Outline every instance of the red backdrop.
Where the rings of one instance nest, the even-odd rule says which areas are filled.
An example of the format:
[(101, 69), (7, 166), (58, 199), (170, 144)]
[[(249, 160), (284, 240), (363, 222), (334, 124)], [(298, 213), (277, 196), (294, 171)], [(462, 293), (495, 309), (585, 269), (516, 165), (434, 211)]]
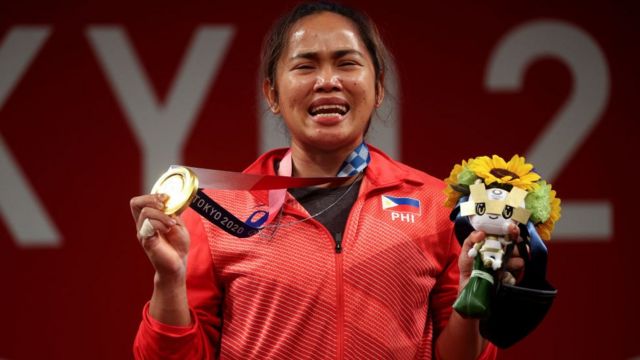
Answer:
[[(262, 114), (257, 91), (259, 48), (264, 31), (290, 4), (197, 1), (180, 3), (105, 1), (92, 3), (65, 0), (54, 2), (26, 1), (0, 4), (0, 271), (2, 282), (0, 301), (0, 359), (128, 358), (142, 307), (152, 290), (152, 270), (138, 244), (127, 202), (157, 175), (158, 165), (178, 162), (209, 168), (240, 170), (255, 158), (271, 135), (259, 126)], [(637, 7), (604, 1), (546, 2), (537, 1), (448, 4), (433, 2), (419, 5), (406, 1), (372, 3), (363, 1), (352, 4), (365, 10), (376, 20), (393, 54), (397, 71), (389, 102), (397, 138), (381, 144), (406, 163), (443, 179), (459, 160), (483, 154), (526, 154), (552, 181), (566, 205), (566, 221), (551, 244), (549, 278), (559, 289), (558, 299), (544, 323), (528, 338), (500, 355), (502, 359), (575, 358), (631, 359), (640, 355), (637, 260), (640, 247), (634, 227), (637, 127), (632, 119), (637, 98), (639, 52)], [(159, 149), (160, 139), (172, 139), (173, 149)], [(156, 128), (158, 133), (142, 132), (146, 126)]]

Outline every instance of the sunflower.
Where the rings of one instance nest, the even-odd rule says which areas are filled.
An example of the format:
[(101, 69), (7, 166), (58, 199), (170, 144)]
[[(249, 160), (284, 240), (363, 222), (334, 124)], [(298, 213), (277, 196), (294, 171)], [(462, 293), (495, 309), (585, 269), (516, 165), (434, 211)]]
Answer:
[(462, 195), (461, 186), (472, 184), (475, 180), (475, 174), (469, 170), (468, 163), (472, 161), (472, 158), (467, 161), (463, 160), (461, 164), (456, 164), (452, 170), (449, 177), (444, 180), (445, 184), (447, 185), (444, 191), (447, 197), (445, 204), (446, 207), (454, 208)]
[(525, 162), (525, 158), (517, 155), (514, 155), (509, 162), (505, 162), (501, 157), (493, 154), (492, 158), (485, 156), (478, 157), (469, 163), (469, 169), (473, 171), (477, 177), (483, 178), (486, 186), (494, 183), (501, 184), (505, 184), (518, 187), (530, 192), (537, 187), (535, 182), (541, 177), (533, 171), (533, 165)]
[(550, 215), (546, 221), (535, 226), (540, 236), (543, 240), (548, 241), (551, 239), (551, 234), (554, 229), (556, 221), (560, 219), (561, 215), (561, 200), (558, 198), (556, 198), (556, 191), (551, 189), (550, 194), (550, 198), (551, 210)]
[(556, 192), (552, 189), (551, 185), (540, 179), (539, 175), (533, 171), (533, 165), (526, 163), (524, 157), (514, 155), (509, 162), (505, 162), (501, 157), (494, 155), (492, 157), (484, 156), (474, 158), (455, 165), (451, 172), (449, 177), (444, 180), (447, 186), (444, 191), (447, 197), (445, 206), (455, 208), (461, 196), (469, 194), (469, 186), (478, 179), (482, 179), (486, 185), (494, 184), (498, 185), (502, 184), (518, 187), (528, 192), (525, 201), (525, 208), (531, 212), (529, 221), (533, 223), (542, 240), (549, 241), (556, 222), (561, 216), (560, 199), (556, 197)]
[(462, 194), (454, 190), (449, 186), (445, 186), (447, 187), (443, 190), (447, 198), (444, 205), (445, 207), (454, 208), (456, 205)]

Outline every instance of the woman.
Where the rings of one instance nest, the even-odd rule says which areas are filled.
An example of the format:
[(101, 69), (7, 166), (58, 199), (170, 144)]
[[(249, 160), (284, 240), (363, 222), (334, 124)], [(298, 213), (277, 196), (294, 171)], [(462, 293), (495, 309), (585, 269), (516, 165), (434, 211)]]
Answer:
[[(134, 348), (136, 358), (347, 358), (362, 359), (395, 358), (494, 358), (496, 349), (479, 336), (477, 320), (466, 320), (451, 310), (451, 304), (470, 276), (472, 261), (465, 255), (457, 259), (461, 249), (453, 236), (440, 181), (394, 161), (375, 148), (362, 144), (373, 113), (384, 97), (384, 47), (373, 24), (364, 15), (334, 4), (301, 4), (275, 24), (263, 47), (264, 93), (272, 111), (281, 116), (291, 135), (290, 160), (283, 160), (286, 150), (274, 150), (262, 156), (244, 172), (260, 174), (281, 174), (289, 161), (292, 177), (336, 176), (353, 150), (369, 152), (370, 164), (340, 187), (291, 190), (276, 221), (259, 235), (243, 240), (228, 235), (188, 209), (181, 218), (164, 216), (162, 195), (146, 195), (133, 198), (130, 205), (139, 230), (148, 218), (156, 231), (152, 237), (139, 236), (140, 242), (156, 271), (153, 296), (145, 308)], [(267, 203), (265, 192), (219, 191), (211, 194), (234, 214), (248, 214)], [(474, 232), (463, 244), (462, 254), (485, 235)], [(396, 202), (408, 208), (394, 212)]]

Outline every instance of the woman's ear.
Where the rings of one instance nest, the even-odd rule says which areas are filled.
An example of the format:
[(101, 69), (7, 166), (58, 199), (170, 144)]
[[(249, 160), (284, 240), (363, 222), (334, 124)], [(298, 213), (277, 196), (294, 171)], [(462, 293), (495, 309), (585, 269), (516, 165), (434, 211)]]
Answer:
[(375, 104), (376, 108), (378, 108), (382, 105), (384, 98), (384, 73), (380, 73), (380, 77), (376, 83), (376, 100)]
[(280, 111), (278, 103), (278, 96), (277, 91), (268, 79), (265, 79), (263, 83), (263, 93), (269, 105), (270, 110), (275, 114), (279, 114)]

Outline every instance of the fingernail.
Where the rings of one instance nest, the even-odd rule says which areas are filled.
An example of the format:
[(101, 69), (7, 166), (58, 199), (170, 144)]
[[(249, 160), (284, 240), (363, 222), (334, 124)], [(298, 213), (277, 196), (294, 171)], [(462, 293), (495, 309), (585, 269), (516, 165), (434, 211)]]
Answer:
[(177, 224), (176, 220), (172, 219), (170, 219), (169, 222), (171, 226), (173, 226)]

